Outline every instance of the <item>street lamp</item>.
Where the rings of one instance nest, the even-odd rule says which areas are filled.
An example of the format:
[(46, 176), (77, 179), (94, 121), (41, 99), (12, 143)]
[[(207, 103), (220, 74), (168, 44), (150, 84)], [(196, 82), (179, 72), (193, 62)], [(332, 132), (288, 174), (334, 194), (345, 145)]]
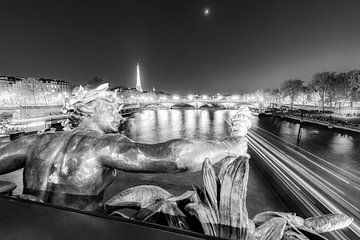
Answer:
[(179, 101), (179, 99), (180, 99), (178, 95), (174, 95), (173, 98), (174, 101)]
[(209, 99), (208, 98), (208, 96), (206, 95), (202, 95), (202, 99), (205, 100)]
[(231, 98), (232, 101), (239, 101), (240, 100), (240, 96), (238, 95), (232, 95)]

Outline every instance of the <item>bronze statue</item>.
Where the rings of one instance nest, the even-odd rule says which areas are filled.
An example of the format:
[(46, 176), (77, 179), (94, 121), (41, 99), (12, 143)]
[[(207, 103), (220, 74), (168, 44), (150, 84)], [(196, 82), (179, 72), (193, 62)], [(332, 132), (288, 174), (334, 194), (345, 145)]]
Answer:
[(117, 132), (121, 118), (119, 111), (119, 103), (117, 103), (115, 93), (107, 91), (108, 85), (104, 84), (93, 90), (85, 90), (81, 88), (67, 100), (65, 106), (69, 113), (69, 121), (67, 125), (78, 126), (67, 131), (25, 136), (10, 142), (0, 148), (0, 174), (4, 174), (24, 167), (23, 181), (24, 185), (23, 194), (44, 202), (90, 211), (97, 209), (102, 201), (104, 191), (114, 178), (116, 174), (116, 169), (131, 172), (164, 173), (195, 171), (201, 170), (203, 161), (207, 158), (214, 164), (220, 160), (230, 156), (235, 157), (247, 154), (247, 141), (245, 136), (250, 125), (248, 108), (241, 109), (232, 120), (233, 131), (231, 136), (216, 140), (204, 142), (192, 140), (176, 139), (156, 144), (147, 144), (137, 143)]

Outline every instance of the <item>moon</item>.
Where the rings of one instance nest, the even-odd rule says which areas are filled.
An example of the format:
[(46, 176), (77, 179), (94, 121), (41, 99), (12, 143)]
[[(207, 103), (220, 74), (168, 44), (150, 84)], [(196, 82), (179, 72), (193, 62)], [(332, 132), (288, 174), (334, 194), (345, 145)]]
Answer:
[(209, 16), (210, 14), (210, 8), (206, 7), (207, 8), (204, 8), (203, 12), (204, 16)]

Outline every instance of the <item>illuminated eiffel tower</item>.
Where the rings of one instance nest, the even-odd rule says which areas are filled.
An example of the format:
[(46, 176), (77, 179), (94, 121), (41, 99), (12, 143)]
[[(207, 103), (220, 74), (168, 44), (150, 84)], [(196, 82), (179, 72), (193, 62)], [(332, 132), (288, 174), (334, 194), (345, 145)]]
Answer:
[(139, 63), (137, 63), (137, 76), (136, 89), (141, 92), (143, 92), (141, 84), (140, 75), (140, 70)]

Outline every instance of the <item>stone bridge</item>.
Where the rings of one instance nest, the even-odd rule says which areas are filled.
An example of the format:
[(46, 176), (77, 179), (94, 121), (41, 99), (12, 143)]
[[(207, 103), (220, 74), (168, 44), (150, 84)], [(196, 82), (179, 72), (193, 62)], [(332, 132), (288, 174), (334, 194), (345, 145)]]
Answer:
[(239, 106), (244, 105), (251, 105), (256, 103), (254, 102), (250, 102), (228, 101), (212, 101), (206, 100), (208, 101), (162, 101), (152, 102), (140, 103), (140, 107), (143, 109), (162, 109), (183, 108), (191, 108), (195, 109), (208, 108), (218, 108), (231, 109), (235, 109)]

